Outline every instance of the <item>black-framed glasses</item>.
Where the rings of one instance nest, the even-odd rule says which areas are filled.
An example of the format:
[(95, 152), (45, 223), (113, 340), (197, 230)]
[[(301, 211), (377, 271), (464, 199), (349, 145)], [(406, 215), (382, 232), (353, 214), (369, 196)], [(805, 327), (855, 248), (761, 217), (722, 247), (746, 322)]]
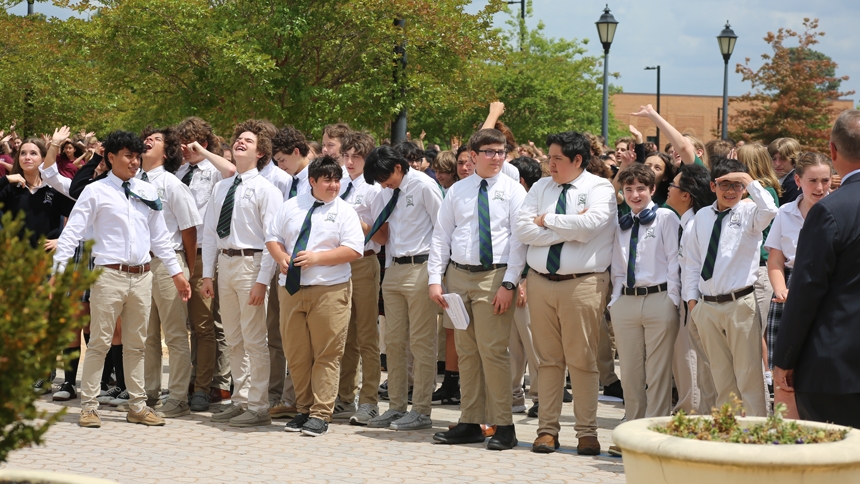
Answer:
[(726, 181), (716, 184), (722, 191), (727, 191), (732, 190), (736, 192), (740, 192), (744, 190), (745, 187), (743, 183), (737, 182), (731, 182)]
[(489, 158), (500, 157), (504, 157), (509, 153), (505, 150), (492, 150), (486, 149), (484, 150), (477, 150), (478, 153), (482, 153)]
[(673, 183), (671, 183), (667, 186), (670, 188), (674, 188), (679, 190), (684, 191), (680, 186)]

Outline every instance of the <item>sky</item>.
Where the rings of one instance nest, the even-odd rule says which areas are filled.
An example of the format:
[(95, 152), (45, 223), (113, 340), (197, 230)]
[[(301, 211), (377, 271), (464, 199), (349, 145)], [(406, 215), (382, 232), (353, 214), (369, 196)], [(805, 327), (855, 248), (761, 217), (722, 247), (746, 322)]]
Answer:
[[(661, 65), (661, 92), (667, 94), (722, 95), (724, 65), (716, 38), (728, 20), (738, 39), (730, 64), (728, 90), (730, 97), (751, 91), (750, 83), (744, 83), (733, 67), (749, 58), (754, 69), (762, 65), (761, 54), (773, 52), (763, 39), (769, 31), (775, 32), (781, 27), (801, 30), (804, 17), (819, 18), (819, 30), (827, 33), (814, 48), (830, 57), (838, 64), (837, 75), (849, 75), (851, 80), (842, 83), (842, 91), (860, 90), (860, 57), (856, 54), (860, 41), (860, 9), (857, 0), (720, 0), (614, 0), (608, 5), (619, 24), (609, 55), (609, 70), (621, 75), (611, 83), (621, 86), (626, 93), (656, 93), (656, 71), (644, 71), (645, 66)], [(547, 37), (589, 39), (588, 54), (601, 56), (602, 52), (595, 25), (603, 10), (607, 0), (527, 0), (531, 4), (532, 16), (527, 19), (527, 25), (533, 28), (541, 21), (545, 23)], [(36, 10), (50, 16), (65, 18), (73, 12), (55, 7), (49, 2), (36, 3)], [(466, 10), (474, 13), (487, 4), (487, 0), (473, 0)], [(22, 15), (26, 13), (26, 1), (7, 10)], [(496, 25), (505, 28), (506, 13), (496, 16)], [(848, 99), (860, 100), (860, 94), (853, 94)], [(519, 5), (511, 5), (514, 11), (519, 12)]]

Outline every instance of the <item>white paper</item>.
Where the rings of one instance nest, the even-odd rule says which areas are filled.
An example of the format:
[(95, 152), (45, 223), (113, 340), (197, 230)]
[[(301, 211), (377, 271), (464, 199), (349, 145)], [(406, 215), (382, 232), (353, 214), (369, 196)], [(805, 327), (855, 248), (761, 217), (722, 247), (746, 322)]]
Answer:
[(455, 329), (466, 330), (470, 322), (470, 319), (460, 295), (455, 293), (442, 295), (448, 306), (446, 312), (454, 325)]

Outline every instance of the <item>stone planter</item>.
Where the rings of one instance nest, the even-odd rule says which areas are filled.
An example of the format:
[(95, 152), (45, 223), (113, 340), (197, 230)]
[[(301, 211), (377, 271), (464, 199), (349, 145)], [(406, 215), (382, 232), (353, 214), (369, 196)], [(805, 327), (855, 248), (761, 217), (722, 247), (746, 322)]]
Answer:
[[(613, 442), (622, 449), (627, 484), (767, 484), (860, 483), (860, 431), (852, 430), (840, 442), (793, 445), (762, 445), (702, 441), (670, 436), (650, 430), (653, 426), (666, 424), (671, 417), (658, 417), (625, 422), (613, 431)], [(819, 428), (845, 428), (802, 420), (801, 425)], [(739, 418), (742, 424), (751, 425), (767, 419), (760, 417)]]
[(0, 472), (0, 484), (5, 483), (47, 484), (117, 484), (116, 481), (100, 479), (92, 477), (63, 473), (45, 471), (15, 470), (2, 469)]

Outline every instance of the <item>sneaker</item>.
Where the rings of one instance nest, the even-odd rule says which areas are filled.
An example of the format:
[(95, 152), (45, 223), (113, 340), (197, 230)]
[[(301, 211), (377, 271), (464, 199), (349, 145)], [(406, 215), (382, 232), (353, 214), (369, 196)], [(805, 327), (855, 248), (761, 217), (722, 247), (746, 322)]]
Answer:
[(405, 414), (404, 412), (400, 412), (392, 409), (390, 409), (383, 413), (373, 418), (368, 421), (367, 426), (370, 428), (389, 428), (390, 424), (394, 421), (402, 418)]
[(208, 411), (210, 407), (210, 402), (208, 393), (204, 391), (198, 391), (193, 394), (190, 400), (189, 406), (191, 411), (197, 412), (201, 412)]
[(515, 414), (519, 414), (526, 413), (527, 408), (526, 405), (513, 405), (512, 408), (512, 413)]
[(303, 427), (309, 418), (309, 414), (304, 414), (298, 413), (292, 420), (286, 424), (285, 431), (290, 432), (301, 432)]
[(387, 379), (379, 385), (378, 389), (378, 393), (380, 397), (384, 394), (385, 395), (387, 400), (388, 390), (388, 381)]
[(44, 395), (52, 392), (52, 386), (50, 382), (46, 382), (43, 380), (37, 380), (32, 387), (34, 392), (39, 395)]
[(251, 427), (271, 425), (272, 421), (268, 411), (258, 412), (250, 410), (246, 410), (245, 412), (229, 420), (229, 425), (232, 427)]
[(373, 404), (360, 404), (357, 411), (350, 418), (349, 423), (353, 425), (366, 426), (371, 419), (376, 417), (379, 415), (378, 406)]
[(447, 388), (443, 385), (431, 395), (431, 405), (459, 405), (461, 397), (459, 386), (454, 390), (450, 388)]
[(101, 381), (100, 386), (100, 392), (98, 396), (100, 397), (105, 396), (108, 394), (109, 388), (107, 384)]
[(123, 390), (118, 387), (112, 387), (103, 393), (105, 394), (98, 397), (97, 398), (98, 403), (106, 405), (110, 403), (114, 399), (118, 397), (123, 391)]
[(323, 420), (318, 418), (309, 418), (301, 429), (301, 433), (304, 435), (313, 436), (311, 437), (321, 436), (327, 433), (329, 424)]
[(234, 404), (230, 404), (227, 408), (218, 413), (213, 414), (210, 420), (214, 422), (228, 422), (234, 417), (241, 415), (245, 410), (239, 406)]
[(338, 397), (333, 411), (332, 419), (348, 419), (357, 412), (357, 402), (345, 403), (341, 402)]
[(96, 409), (90, 410), (82, 410), (78, 422), (80, 427), (93, 428), (97, 428), (101, 427), (101, 420)]
[(290, 406), (281, 398), (279, 398), (270, 402), (270, 407), (268, 411), (271, 418), (295, 417), (297, 413), (297, 410), (295, 406)]
[(390, 428), (394, 430), (414, 430), (427, 429), (432, 427), (432, 423), (430, 416), (422, 414), (412, 410), (401, 418), (390, 423)]
[(617, 380), (610, 385), (604, 386), (603, 393), (606, 396), (610, 396), (620, 398), (623, 400), (623, 389), (620, 380)]
[(108, 405), (115, 406), (115, 407), (123, 403), (127, 403), (130, 398), (130, 396), (127, 390), (123, 390), (118, 396), (108, 402)]
[(187, 402), (183, 402), (173, 399), (167, 399), (158, 411), (164, 418), (175, 418), (191, 414), (191, 410)]
[(533, 406), (528, 410), (527, 416), (531, 418), (538, 418), (539, 414), (539, 402), (535, 402)]
[(54, 401), (66, 401), (77, 398), (77, 394), (75, 388), (73, 384), (68, 382), (64, 382), (58, 391), (53, 394), (52, 399)]
[(125, 402), (120, 404), (115, 407), (115, 410), (119, 412), (129, 412), (130, 410), (130, 406), (127, 400)]
[(149, 407), (145, 407), (139, 412), (135, 412), (130, 409), (125, 420), (131, 423), (141, 424), (149, 426), (165, 426), (165, 421), (163, 417), (157, 414)]

